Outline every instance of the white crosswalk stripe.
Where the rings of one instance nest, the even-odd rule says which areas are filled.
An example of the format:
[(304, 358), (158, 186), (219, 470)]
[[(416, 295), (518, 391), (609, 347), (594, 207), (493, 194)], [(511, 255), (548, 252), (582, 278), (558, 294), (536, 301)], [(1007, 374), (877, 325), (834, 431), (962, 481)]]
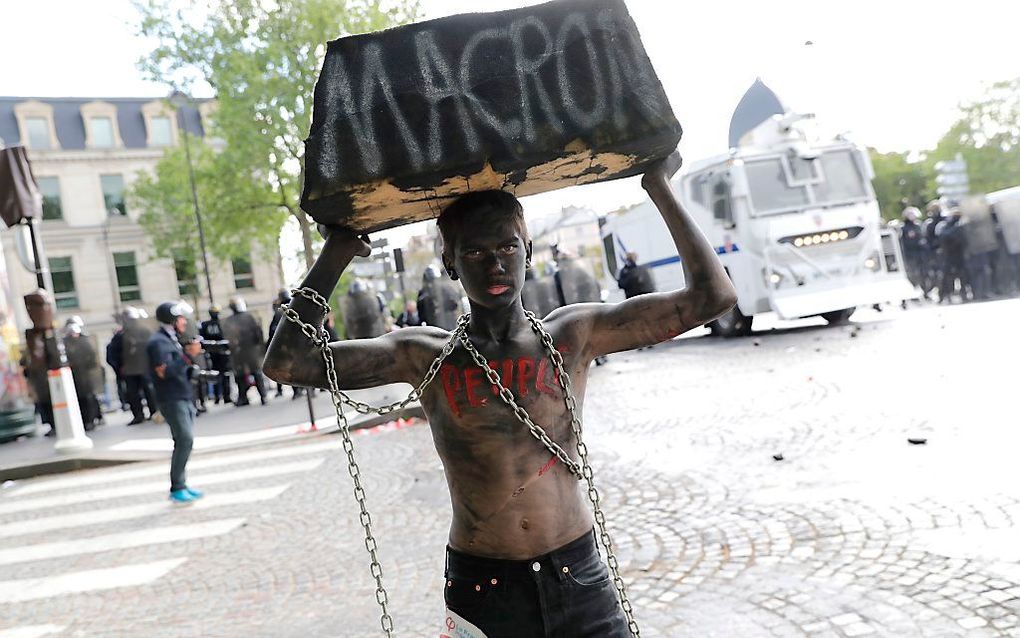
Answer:
[(0, 565), (5, 565), (122, 549), (159, 544), (178, 542), (225, 534), (232, 531), (244, 523), (244, 518), (232, 518), (198, 523), (143, 529), (136, 531), (57, 542), (40, 543), (0, 550)]
[(47, 624), (48, 625), (36, 625), (16, 627), (0, 630), (0, 638), (42, 638), (62, 632), (67, 626)]
[[(0, 525), (0, 538), (7, 538), (21, 535), (34, 534), (58, 530), (147, 517), (181, 509), (166, 500), (159, 502), (98, 510), (24, 520)], [(189, 509), (201, 510), (230, 505), (252, 503), (276, 498), (287, 489), (289, 485), (211, 494), (193, 503)]]
[[(244, 527), (247, 512), (264, 510), (265, 505), (251, 505), (276, 499), (290, 487), (291, 482), (253, 486), (253, 482), (312, 471), (322, 465), (326, 456), (340, 448), (339, 441), (332, 440), (196, 457), (189, 465), (189, 482), (206, 491), (206, 496), (185, 509), (168, 502), (168, 468), (165, 462), (146, 463), (126, 468), (107, 468), (46, 479), (26, 481), (0, 494), (0, 638), (40, 638), (62, 634), (69, 619), (31, 615), (21, 618), (21, 626), (4, 627), (4, 606), (66, 595), (140, 586), (159, 580), (189, 560), (188, 548), (202, 546), (190, 541), (223, 537), (226, 543)], [(158, 547), (152, 558), (167, 550), (178, 557), (146, 563), (132, 548)], [(231, 508), (225, 517), (208, 519), (220, 508)], [(88, 528), (102, 525), (102, 533), (88, 533)], [(144, 502), (116, 500), (140, 496)], [(127, 521), (131, 527), (117, 525)]]
[[(80, 488), (101, 484), (158, 476), (167, 476), (169, 472), (169, 461), (161, 463), (146, 463), (141, 466), (128, 469), (122, 467), (98, 469), (72, 473), (53, 478), (40, 479), (10, 488), (3, 494), (3, 498), (14, 498), (67, 488)], [(256, 451), (225, 454), (205, 457), (193, 457), (188, 464), (188, 471), (192, 472), (231, 465), (254, 462), (261, 462), (274, 459), (323, 453), (343, 449), (339, 441), (330, 440), (325, 442), (309, 443)]]
[(114, 589), (147, 584), (162, 577), (172, 570), (184, 563), (187, 559), (182, 557), (173, 559), (108, 568), (73, 572), (46, 577), (5, 581), (0, 581), (0, 604), (20, 602), (52, 597), (67, 594)]
[[(168, 491), (168, 479), (143, 483), (102, 489), (79, 491), (28, 499), (5, 499), (0, 502), (0, 515), (111, 499)], [(212, 485), (311, 471), (323, 463), (323, 459), (314, 459), (264, 467), (256, 467), (211, 474), (189, 476), (189, 482), (204, 487)]]

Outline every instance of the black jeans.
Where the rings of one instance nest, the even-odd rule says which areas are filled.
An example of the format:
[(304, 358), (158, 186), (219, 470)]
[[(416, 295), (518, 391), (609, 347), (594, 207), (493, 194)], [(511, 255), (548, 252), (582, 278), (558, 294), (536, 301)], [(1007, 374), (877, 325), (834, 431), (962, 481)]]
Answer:
[[(600, 558), (593, 532), (547, 554), (525, 561), (491, 559), (473, 556), (447, 548), (445, 599), (447, 608), (480, 629), (487, 638), (627, 638), (629, 634), (626, 621), (607, 569)], [(448, 618), (446, 630), (452, 635), (459, 635), (449, 626), (452, 621)]]

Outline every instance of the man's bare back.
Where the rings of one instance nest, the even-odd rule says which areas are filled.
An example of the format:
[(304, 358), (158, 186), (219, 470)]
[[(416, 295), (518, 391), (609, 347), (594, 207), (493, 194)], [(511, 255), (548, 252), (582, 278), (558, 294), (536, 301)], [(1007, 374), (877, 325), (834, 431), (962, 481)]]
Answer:
[[(458, 344), (420, 400), (447, 475), (453, 510), (450, 546), (471, 555), (505, 559), (524, 559), (544, 554), (584, 535), (592, 529), (592, 517), (579, 481), (515, 416), (464, 347)], [(450, 206), (439, 219), (446, 245), (442, 261), (452, 276), (460, 280), (471, 302), (471, 319), (465, 335), (490, 363), (519, 404), (552, 439), (576, 461), (576, 443), (554, 366), (524, 313), (520, 295), (532, 249), (522, 218), (515, 220), (504, 211), (486, 205), (472, 210), (469, 196), (455, 213)], [(643, 184), (662, 213), (684, 259), (688, 285), (685, 290), (639, 296), (619, 304), (576, 304), (555, 310), (543, 321), (563, 359), (579, 412), (583, 404), (589, 364), (597, 356), (657, 343), (716, 318), (732, 306), (736, 295), (712, 249), (673, 195), (668, 182), (675, 167), (664, 162), (646, 174)], [(405, 329), (374, 339), (330, 343), (342, 389), (355, 389), (396, 382), (418, 384), (451, 337), (446, 330), (426, 327)], [(263, 368), (271, 378), (287, 384), (326, 387), (323, 363), (299, 328), (284, 321), (274, 337)], [(303, 284), (328, 298), (347, 263), (370, 250), (366, 240), (341, 229), (327, 229), (327, 244)], [(315, 321), (317, 312), (310, 302), (297, 297), (291, 306), (307, 321)]]

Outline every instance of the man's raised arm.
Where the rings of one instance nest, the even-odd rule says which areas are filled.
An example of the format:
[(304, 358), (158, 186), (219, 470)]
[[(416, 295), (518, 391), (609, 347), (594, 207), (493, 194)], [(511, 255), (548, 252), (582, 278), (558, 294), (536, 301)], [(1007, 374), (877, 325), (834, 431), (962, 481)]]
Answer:
[[(334, 342), (329, 345), (335, 359), (341, 390), (369, 387), (400, 381), (406, 376), (404, 368), (407, 358), (399, 356), (401, 337), (398, 332), (373, 339)], [(328, 388), (324, 361), (319, 350), (295, 323), (283, 317), (268, 349), (263, 366), (264, 373), (275, 381), (289, 385)], [(325, 246), (300, 286), (317, 292), (324, 298), (329, 299), (343, 271), (356, 256), (368, 256), (371, 250), (366, 237), (359, 238), (347, 230), (328, 228), (326, 232)], [(322, 324), (323, 312), (316, 304), (300, 295), (295, 295), (290, 307), (297, 312), (302, 321), (317, 327)]]
[(681, 203), (671, 187), (670, 179), (680, 165), (680, 155), (675, 152), (670, 157), (652, 166), (643, 176), (642, 185), (661, 214), (676, 245), (684, 271), (686, 285), (683, 290), (640, 295), (615, 305), (586, 305), (584, 312), (590, 312), (590, 330), (588, 342), (591, 355), (596, 356), (654, 344), (674, 337), (686, 331), (709, 322), (731, 309), (736, 302), (736, 292), (713, 248)]

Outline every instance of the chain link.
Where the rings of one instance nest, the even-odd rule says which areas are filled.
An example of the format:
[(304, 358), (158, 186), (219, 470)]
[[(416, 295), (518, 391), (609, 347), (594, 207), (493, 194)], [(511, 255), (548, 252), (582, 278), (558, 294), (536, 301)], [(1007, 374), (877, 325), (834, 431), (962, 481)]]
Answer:
[(545, 329), (541, 321), (530, 311), (524, 311), (531, 324), (533, 331), (538, 334), (554, 365), (558, 374), (558, 381), (564, 393), (564, 404), (571, 416), (571, 426), (576, 442), (576, 449), (581, 460), (582, 474), (586, 482), (589, 500), (592, 504), (594, 517), (598, 529), (601, 543), (606, 553), (606, 563), (611, 573), (620, 603), (625, 615), (631, 635), (636, 638), (640, 636), (640, 631), (633, 613), (633, 607), (629, 600), (625, 584), (619, 572), (619, 563), (616, 557), (613, 542), (607, 526), (606, 518), (601, 507), (601, 496), (594, 483), (594, 474), (589, 461), (587, 448), (582, 439), (582, 427), (572, 389), (570, 376), (564, 368), (562, 355), (555, 347), (551, 336)]
[[(541, 321), (531, 311), (524, 311), (533, 331), (538, 335), (556, 370), (558, 382), (564, 394), (564, 403), (571, 417), (571, 427), (581, 463), (575, 461), (533, 421), (525, 409), (517, 404), (512, 393), (503, 383), (497, 372), (471, 342), (466, 333), (470, 313), (461, 316), (449, 340), (430, 366), (420, 384), (409, 393), (406, 399), (384, 406), (376, 407), (355, 400), (340, 390), (334, 360), (328, 345), (330, 336), (323, 326), (316, 327), (303, 321), (289, 305), (285, 305), (282, 312), (288, 320), (296, 324), (311, 342), (320, 349), (326, 368), (327, 377), (348, 463), (348, 470), (354, 484), (354, 494), (360, 510), (359, 518), (365, 533), (365, 546), (370, 556), (370, 571), (376, 583), (376, 599), (381, 609), (381, 625), (387, 638), (393, 637), (393, 622), (388, 610), (388, 595), (382, 581), (383, 572), (378, 558), (377, 543), (372, 532), (372, 520), (367, 508), (366, 498), (350, 432), (350, 426), (342, 409), (345, 403), (361, 414), (377, 413), (383, 415), (405, 407), (413, 401), (419, 401), (425, 389), (435, 377), (443, 362), (460, 342), (494, 387), (498, 387), (500, 397), (512, 410), (516, 418), (527, 426), (531, 434), (538, 440), (579, 479), (585, 480), (601, 544), (606, 554), (606, 561), (632, 636), (638, 638), (640, 634), (619, 568), (619, 564), (601, 505), (601, 497), (594, 483), (594, 475), (589, 461), (587, 448), (582, 439), (582, 428), (569, 376), (563, 366), (563, 359)], [(322, 319), (329, 311), (328, 301), (316, 291), (309, 288), (293, 289), (292, 294), (308, 299), (319, 308)]]
[[(461, 317), (455, 330), (450, 339), (430, 366), (421, 384), (410, 392), (407, 398), (402, 401), (378, 408), (356, 401), (340, 390), (334, 359), (329, 348), (329, 334), (323, 326), (317, 327), (301, 320), (300, 316), (288, 303), (282, 310), (285, 317), (299, 327), (304, 335), (319, 349), (324, 360), (331, 398), (337, 417), (337, 424), (343, 440), (343, 447), (348, 463), (348, 470), (354, 485), (354, 495), (360, 510), (359, 519), (365, 534), (365, 545), (370, 557), (370, 572), (376, 584), (375, 598), (381, 609), (380, 623), (385, 635), (390, 638), (394, 635), (393, 620), (389, 613), (389, 597), (383, 583), (383, 571), (378, 555), (378, 545), (373, 533), (371, 516), (368, 510), (365, 491), (361, 481), (360, 467), (355, 456), (354, 446), (350, 433), (350, 426), (343, 409), (344, 402), (361, 414), (373, 413), (386, 414), (401, 409), (413, 401), (419, 400), (426, 387), (434, 378), (446, 357), (454, 350), (459, 338), (466, 329), (468, 317)], [(292, 294), (306, 298), (318, 307), (321, 321), (329, 311), (328, 301), (316, 291), (309, 288), (293, 289)]]

